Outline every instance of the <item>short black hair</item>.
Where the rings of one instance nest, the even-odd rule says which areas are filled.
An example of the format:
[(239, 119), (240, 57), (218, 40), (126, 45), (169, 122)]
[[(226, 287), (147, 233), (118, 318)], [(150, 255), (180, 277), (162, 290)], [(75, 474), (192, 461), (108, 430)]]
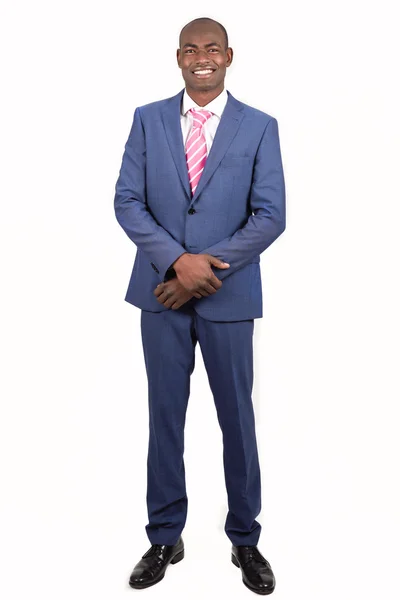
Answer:
[(211, 18), (207, 17), (201, 17), (193, 20), (186, 24), (182, 29), (179, 36), (179, 47), (181, 47), (181, 38), (183, 30), (190, 25), (197, 22), (211, 21), (212, 22), (219, 26), (223, 33), (225, 41), (225, 49), (227, 49), (229, 45), (227, 32), (225, 28), (222, 24)]

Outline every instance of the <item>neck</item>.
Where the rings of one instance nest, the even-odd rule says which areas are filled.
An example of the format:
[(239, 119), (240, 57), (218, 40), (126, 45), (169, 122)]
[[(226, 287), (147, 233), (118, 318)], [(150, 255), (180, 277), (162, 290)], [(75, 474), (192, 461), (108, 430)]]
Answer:
[(224, 89), (224, 84), (222, 83), (219, 87), (212, 90), (205, 90), (203, 91), (195, 90), (187, 86), (186, 87), (186, 91), (191, 98), (197, 105), (202, 107), (206, 105), (218, 96)]

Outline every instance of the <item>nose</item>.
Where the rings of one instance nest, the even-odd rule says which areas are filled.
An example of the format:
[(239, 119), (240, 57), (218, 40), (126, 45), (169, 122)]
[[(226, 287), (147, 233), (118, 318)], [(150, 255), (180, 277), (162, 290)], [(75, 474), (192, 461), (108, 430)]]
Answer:
[(197, 53), (197, 61), (202, 63), (205, 59), (206, 62), (209, 62), (209, 56), (207, 50), (203, 50), (199, 49)]

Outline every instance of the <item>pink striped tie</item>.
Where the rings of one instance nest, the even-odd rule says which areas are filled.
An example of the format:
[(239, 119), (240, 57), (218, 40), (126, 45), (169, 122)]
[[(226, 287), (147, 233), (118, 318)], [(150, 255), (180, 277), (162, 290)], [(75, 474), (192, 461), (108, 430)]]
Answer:
[(205, 110), (199, 111), (193, 108), (189, 111), (193, 117), (193, 123), (191, 131), (187, 140), (185, 148), (190, 187), (193, 195), (198, 184), (201, 174), (204, 169), (207, 158), (207, 149), (205, 136), (203, 130), (203, 126), (213, 113)]

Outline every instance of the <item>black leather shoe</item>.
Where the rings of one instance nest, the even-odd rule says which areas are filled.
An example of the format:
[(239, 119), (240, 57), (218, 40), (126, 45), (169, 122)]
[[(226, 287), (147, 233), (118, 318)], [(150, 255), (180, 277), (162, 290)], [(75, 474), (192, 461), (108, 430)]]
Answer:
[(243, 583), (251, 590), (256, 593), (264, 595), (272, 593), (275, 587), (275, 578), (270, 564), (262, 555), (256, 546), (236, 546), (232, 545), (232, 553), (231, 557), (232, 561), (237, 567), (241, 568)]
[(163, 545), (153, 544), (149, 550), (143, 555), (141, 560), (136, 565), (130, 576), (129, 585), (134, 588), (140, 589), (148, 587), (157, 583), (163, 579), (167, 568), (170, 563), (175, 564), (184, 558), (184, 546), (182, 537), (180, 537), (175, 545)]

